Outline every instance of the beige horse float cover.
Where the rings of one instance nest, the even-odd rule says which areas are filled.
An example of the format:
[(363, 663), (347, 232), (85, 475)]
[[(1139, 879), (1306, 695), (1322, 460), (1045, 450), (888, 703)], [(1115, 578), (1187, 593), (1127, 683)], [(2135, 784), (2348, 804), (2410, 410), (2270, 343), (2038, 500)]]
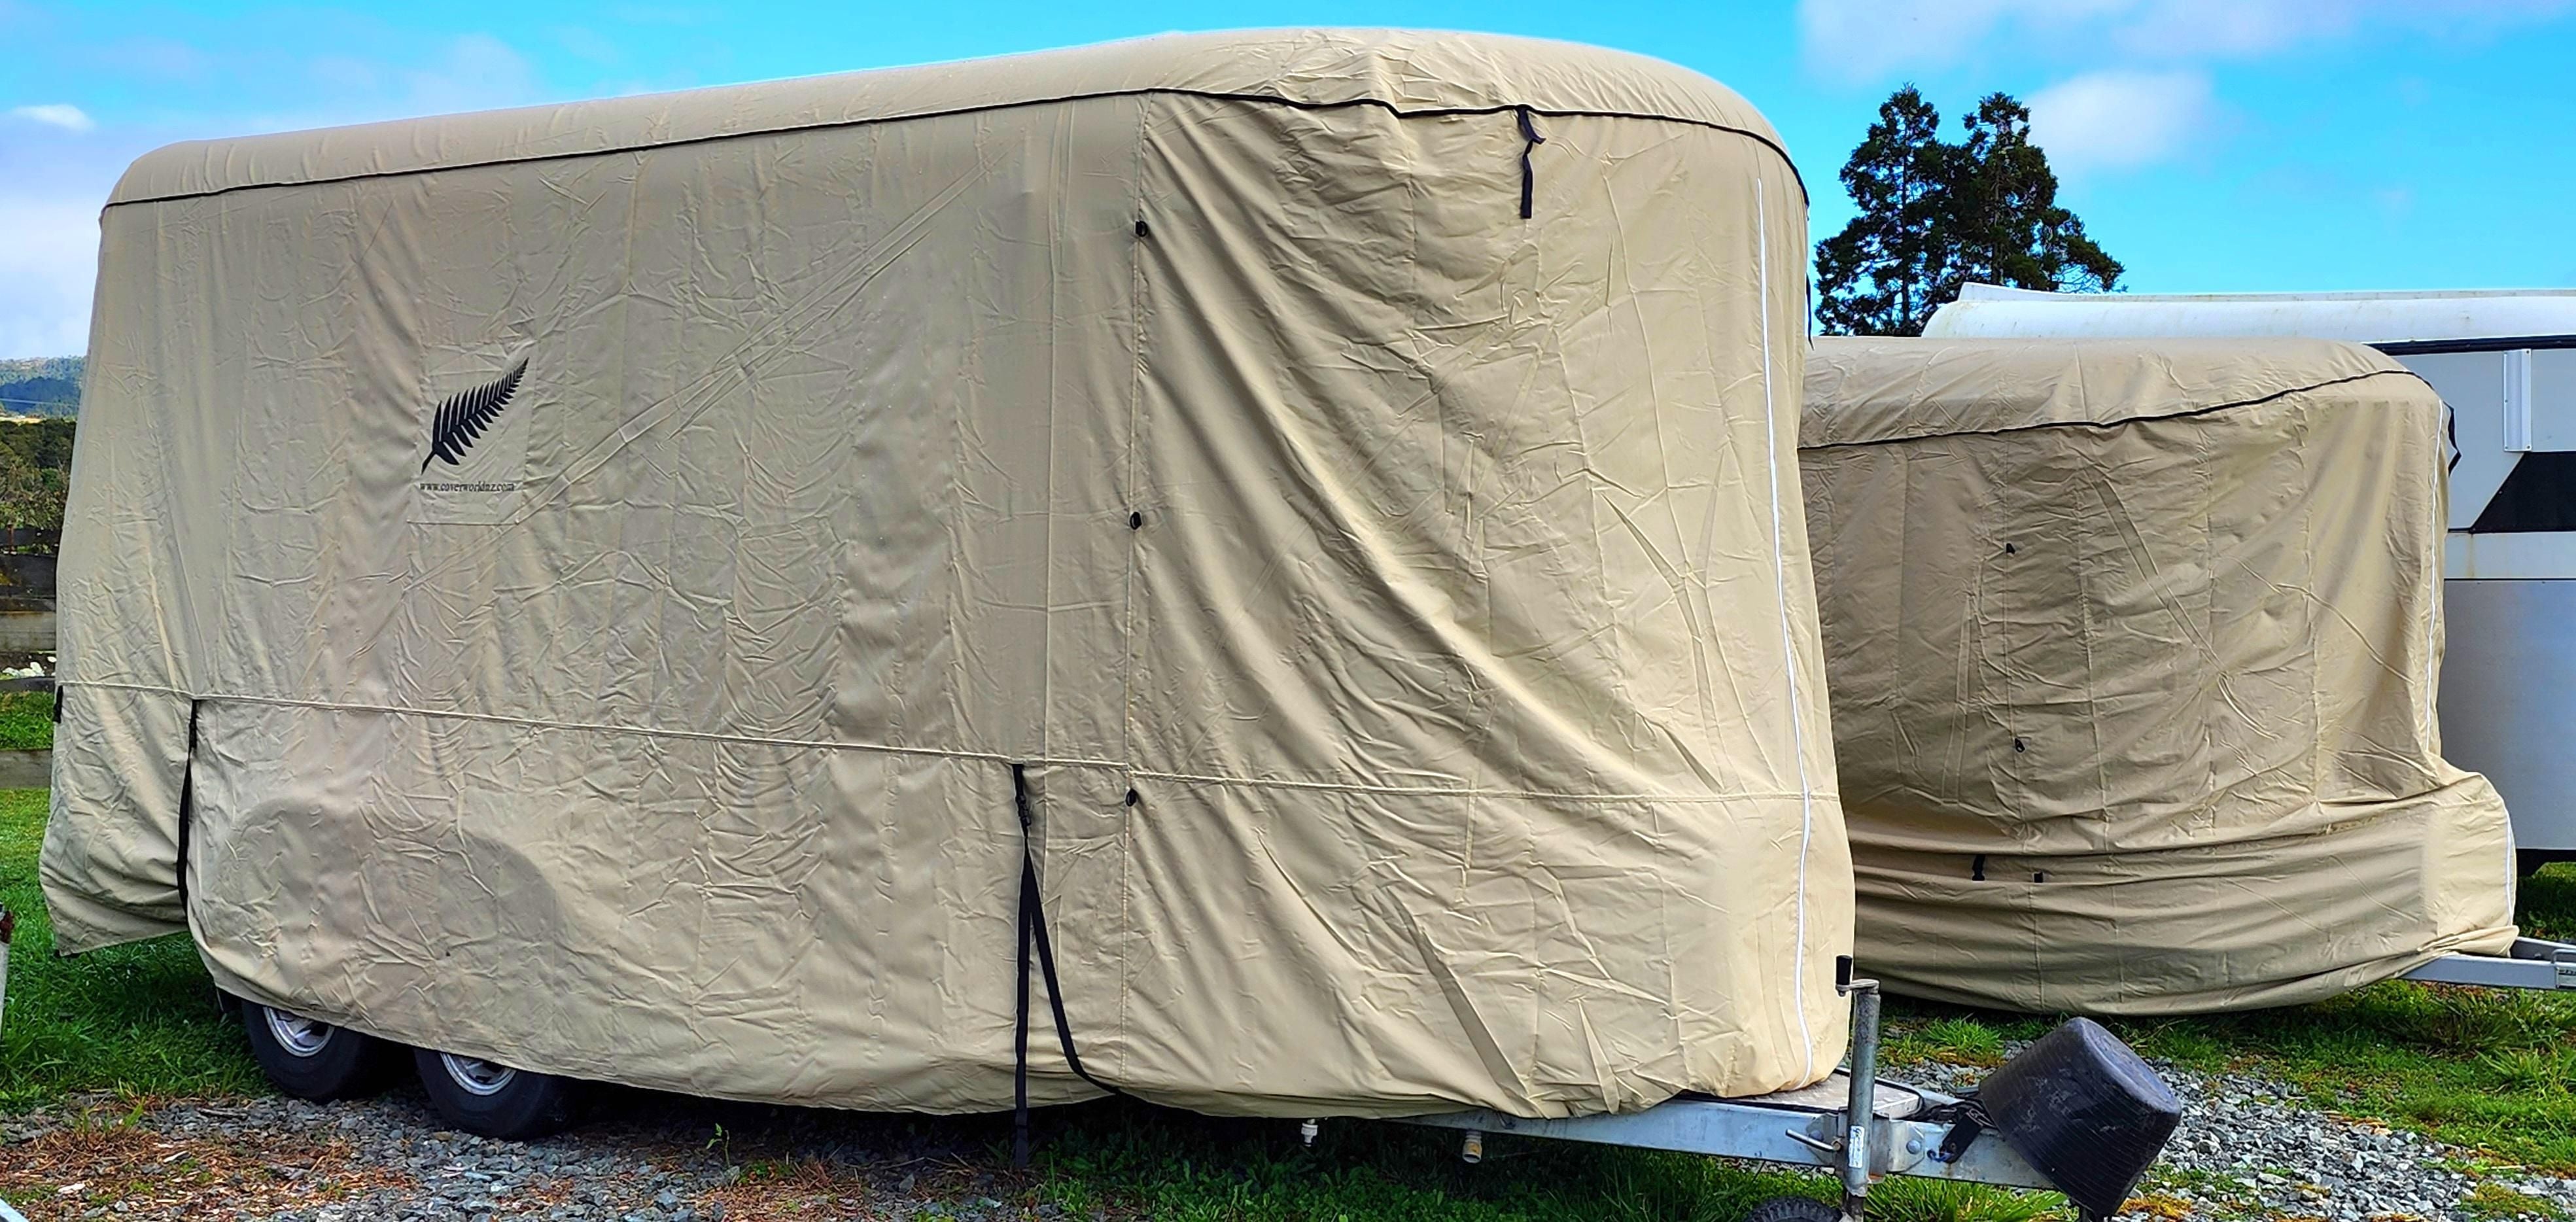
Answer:
[(1801, 446), (1840, 767), (1857, 875), (1861, 965), (1903, 991), (1967, 1003), (2044, 1011), (2170, 1014), (2314, 1000), (2403, 972), (2447, 951), (2503, 952), (2512, 938), (2513, 857), (2504, 807), (2490, 784), (2442, 759), (2433, 713), (2441, 633), (2445, 407), (2428, 385), (2383, 355), (2355, 345), (2306, 340), (2041, 341), (1819, 340), (1810, 359)]
[[(1822, 1077), (1844, 1037), (1830, 969), (1852, 917), (1795, 460), (1805, 248), (1803, 191), (1768, 124), (1726, 88), (1666, 63), (1564, 44), (1381, 31), (1161, 37), (1070, 52), (170, 147), (136, 163), (110, 201), (62, 575), (63, 723), (43, 877), (67, 948), (190, 928), (222, 988), (393, 1039), (543, 1071), (736, 1098), (936, 1112), (1009, 1106), (1021, 922), (1046, 922), (1082, 1069), (1165, 1104), (1252, 1114), (1402, 1114), (1476, 1105), (1539, 1116), (1642, 1108), (1682, 1091), (1755, 1094)], [(1091, 1096), (1056, 1044), (1040, 987), (1030, 1067), (1040, 1103)], [(1020, 903), (1026, 851), (1043, 904)]]

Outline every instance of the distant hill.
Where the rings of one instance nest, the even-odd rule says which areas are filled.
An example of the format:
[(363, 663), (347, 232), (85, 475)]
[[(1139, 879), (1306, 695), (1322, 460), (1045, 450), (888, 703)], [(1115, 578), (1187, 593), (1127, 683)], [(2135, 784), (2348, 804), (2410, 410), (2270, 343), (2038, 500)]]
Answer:
[(0, 413), (26, 416), (69, 417), (77, 414), (84, 361), (82, 357), (0, 359)]

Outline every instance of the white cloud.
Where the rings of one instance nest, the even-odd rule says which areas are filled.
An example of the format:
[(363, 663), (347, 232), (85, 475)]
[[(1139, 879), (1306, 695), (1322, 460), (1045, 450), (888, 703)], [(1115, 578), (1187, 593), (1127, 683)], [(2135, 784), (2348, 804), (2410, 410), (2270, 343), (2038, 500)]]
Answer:
[(2111, 70), (2081, 75), (2037, 92), (2030, 97), (2032, 139), (2047, 152), (2052, 166), (2069, 175), (2132, 168), (2170, 159), (2210, 132), (2217, 115), (2209, 76), (2196, 70), (2154, 72)]
[(97, 55), (98, 63), (112, 71), (131, 72), (156, 80), (191, 82), (203, 80), (216, 70), (219, 62), (216, 57), (193, 45), (165, 38), (147, 37), (124, 40), (103, 48)]
[(535, 72), (529, 62), (510, 46), (493, 36), (476, 34), (454, 39), (431, 64), (401, 73), (406, 102), (422, 113), (470, 110), (525, 103), (540, 94)]
[[(328, 56), (314, 59), (308, 69), (334, 101), (332, 124), (489, 109), (528, 103), (543, 95), (531, 64), (509, 45), (489, 35), (475, 34), (452, 39), (427, 63), (412, 67), (352, 56)], [(310, 126), (310, 120), (295, 125)]]
[(0, 197), (0, 232), (10, 236), (0, 243), (0, 283), (10, 286), (0, 297), (0, 357), (75, 355), (86, 350), (87, 323), (98, 249), (97, 200)]
[(2416, 35), (2486, 36), (2502, 29), (2576, 10), (2576, 0), (1799, 0), (1799, 20), (1805, 52), (1812, 66), (1826, 75), (1852, 81), (1875, 81), (1893, 72), (1948, 66), (2001, 41), (2094, 56), (2105, 46), (2134, 56), (2185, 61), (2259, 56), (2378, 28)]
[[(504, 42), (487, 36), (469, 36), (435, 44), (409, 60), (390, 57), (311, 60), (281, 56), (251, 66), (211, 60), (207, 68), (218, 84), (258, 70), (293, 82), (301, 105), (293, 112), (203, 111), (157, 121), (129, 119), (100, 126), (69, 105), (27, 106), (0, 113), (0, 128), (20, 121), (42, 127), (0, 137), (0, 287), (0, 357), (74, 355), (85, 349), (98, 246), (97, 214), (113, 183), (132, 157), (167, 141), (516, 105), (544, 99), (544, 88), (528, 61)], [(151, 65), (124, 64), (126, 70), (187, 68), (184, 58), (159, 49)]]
[(14, 107), (9, 113), (13, 117), (51, 126), (75, 133), (86, 133), (94, 130), (96, 124), (90, 116), (74, 105), (57, 103)]
[(1856, 81), (1875, 80), (1894, 70), (1953, 62), (1972, 50), (2000, 26), (2028, 21), (2048, 22), (2091, 15), (2087, 10), (2119, 6), (2125, 0), (2069, 0), (2065, 19), (2051, 0), (1799, 0), (1798, 19), (1802, 42), (1811, 66), (1828, 76)]
[(2135, 5), (2130, 19), (2116, 32), (2121, 44), (2136, 53), (2181, 58), (2258, 56), (2317, 41), (2345, 37), (2375, 26), (2418, 35), (2487, 36), (2499, 29), (2548, 18), (2576, 8), (2569, 0), (2153, 0)]

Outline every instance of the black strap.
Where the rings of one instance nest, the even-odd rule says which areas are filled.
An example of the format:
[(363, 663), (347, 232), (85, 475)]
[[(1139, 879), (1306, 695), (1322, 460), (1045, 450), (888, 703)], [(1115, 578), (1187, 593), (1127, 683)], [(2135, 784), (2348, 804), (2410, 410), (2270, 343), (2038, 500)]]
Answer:
[(1951, 1126), (1945, 1134), (1942, 1143), (1932, 1156), (1934, 1161), (1946, 1164), (1956, 1163), (1979, 1136), (1992, 1127), (1992, 1121), (1979, 1100), (1970, 1095), (1948, 1105), (1925, 1110), (1914, 1118), (1925, 1123), (1946, 1123)]
[(59, 726), (63, 720), (63, 708), (68, 692), (68, 685), (57, 680), (51, 715), (52, 724)]
[(1012, 765), (1015, 804), (1023, 830), (1023, 868), (1020, 888), (1015, 979), (1016, 989), (1014, 1050), (1014, 1168), (1026, 1168), (1030, 1159), (1028, 1086), (1027, 1082), (1030, 997), (1029, 966), (1031, 951), (1030, 855), (1028, 845), (1031, 819), (1025, 788), (1025, 766), (1016, 763)]
[(177, 855), (175, 866), (175, 885), (178, 893), (183, 922), (185, 917), (188, 888), (188, 863), (191, 827), (193, 820), (193, 764), (197, 752), (199, 712), (203, 701), (191, 699), (189, 709), (186, 758), (183, 762), (182, 781), (178, 802)]
[(1022, 832), (1023, 863), (1019, 899), (1014, 1056), (1014, 1167), (1026, 1167), (1029, 1161), (1028, 1036), (1031, 997), (1029, 975), (1032, 947), (1047, 991), (1060, 1049), (1070, 1070), (1088, 1084), (1110, 1095), (1124, 1096), (1123, 1091), (1093, 1076), (1082, 1064), (1073, 1038), (1044, 915), (1034, 842), (1034, 817), (1024, 764), (1012, 764), (1013, 797)]
[(1533, 215), (1534, 195), (1534, 172), (1531, 153), (1537, 145), (1545, 143), (1545, 138), (1536, 131), (1531, 110), (1526, 106), (1516, 107), (1519, 129), (1525, 143), (1520, 158), (1520, 166), (1522, 174), (1520, 205), (1521, 219), (1531, 219)]

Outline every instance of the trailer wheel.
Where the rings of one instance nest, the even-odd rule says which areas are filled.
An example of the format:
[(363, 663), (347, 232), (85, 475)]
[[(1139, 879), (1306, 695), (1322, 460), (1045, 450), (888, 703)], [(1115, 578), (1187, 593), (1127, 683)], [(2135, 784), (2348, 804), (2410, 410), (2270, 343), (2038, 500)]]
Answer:
[(237, 1004), (254, 1059), (278, 1090), (295, 1097), (319, 1102), (361, 1097), (383, 1087), (390, 1080), (395, 1048), (365, 1034), (257, 1003), (244, 1001)]
[(1745, 1222), (1840, 1222), (1842, 1215), (1839, 1209), (1822, 1201), (1802, 1196), (1781, 1196), (1768, 1199), (1756, 1205), (1746, 1216)]
[(443, 1119), (453, 1128), (483, 1137), (520, 1140), (542, 1137), (563, 1129), (573, 1120), (572, 1082), (560, 1077), (508, 1067), (486, 1060), (427, 1049), (414, 1049), (415, 1068), (428, 1097)]

